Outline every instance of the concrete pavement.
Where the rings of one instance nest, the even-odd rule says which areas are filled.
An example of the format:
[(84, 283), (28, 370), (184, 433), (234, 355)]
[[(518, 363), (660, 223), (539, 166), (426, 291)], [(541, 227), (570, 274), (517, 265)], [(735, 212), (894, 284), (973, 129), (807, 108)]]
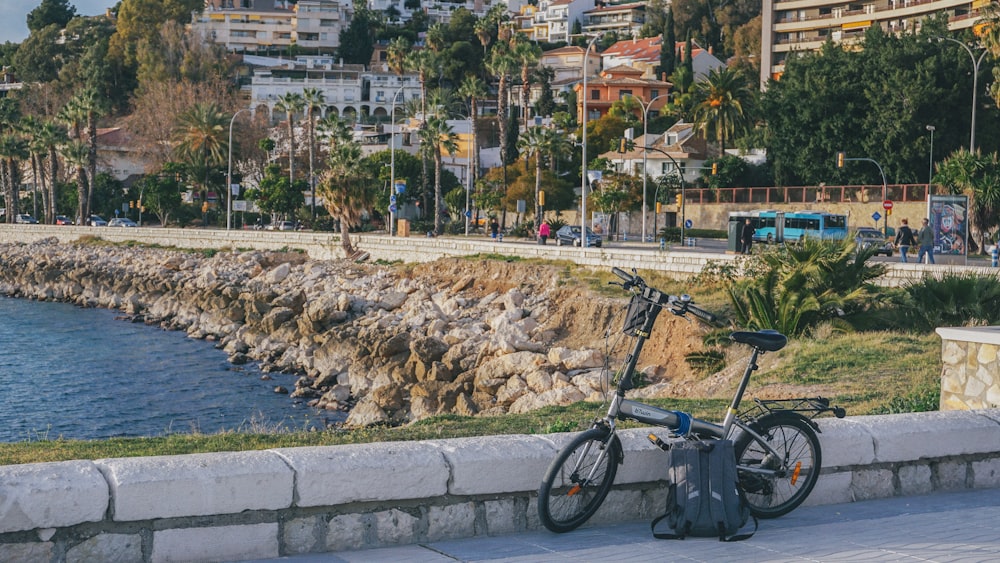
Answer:
[(652, 539), (648, 521), (585, 528), (559, 535), (543, 531), (504, 536), (480, 537), (361, 551), (299, 555), (252, 562), (325, 563), (395, 562), (422, 563), (486, 562), (525, 563), (574, 561), (605, 562), (626, 560), (630, 562), (699, 561), (707, 562), (730, 561), (887, 561), (970, 562), (1000, 561), (1000, 488), (918, 496), (900, 497), (843, 504), (802, 507), (782, 518), (762, 521), (756, 534), (747, 541), (724, 544), (713, 539), (693, 538), (682, 541)]

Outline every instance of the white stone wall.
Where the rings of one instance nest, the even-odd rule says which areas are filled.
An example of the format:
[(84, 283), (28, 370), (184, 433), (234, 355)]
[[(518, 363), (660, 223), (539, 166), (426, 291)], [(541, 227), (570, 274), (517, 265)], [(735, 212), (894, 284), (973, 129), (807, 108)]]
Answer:
[(951, 328), (943, 327), (936, 330), (942, 339), (941, 410), (960, 410), (994, 408), (1000, 407), (1000, 358), (997, 353), (1000, 349), (1000, 327), (965, 327)]
[[(323, 447), (290, 448), (261, 451), (0, 466), (0, 561), (144, 561), (203, 562), (264, 558), (509, 533), (540, 528), (534, 498), (545, 469), (573, 433), (538, 436), (519, 435)], [(815, 505), (951, 490), (1000, 487), (1000, 409), (821, 419), (822, 476), (806, 504)], [(647, 429), (621, 431), (625, 459), (611, 494), (591, 523), (651, 519), (665, 507), (665, 455), (646, 440)]]

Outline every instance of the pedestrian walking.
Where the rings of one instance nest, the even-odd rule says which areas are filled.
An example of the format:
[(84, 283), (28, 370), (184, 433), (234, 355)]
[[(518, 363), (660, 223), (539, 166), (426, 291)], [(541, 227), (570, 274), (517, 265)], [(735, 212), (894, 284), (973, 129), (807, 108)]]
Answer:
[(924, 264), (924, 257), (926, 253), (928, 264), (935, 264), (934, 255), (934, 233), (927, 218), (922, 219), (922, 226), (917, 235), (917, 241), (919, 245), (918, 262)]
[(547, 239), (550, 235), (550, 226), (544, 219), (539, 227), (538, 232), (540, 244), (545, 245), (547, 244)]
[(904, 217), (901, 221), (901, 225), (896, 233), (895, 244), (899, 250), (901, 255), (901, 262), (904, 263), (908, 262), (908, 252), (910, 247), (916, 243), (913, 231), (908, 225), (908, 219)]
[(742, 242), (741, 250), (742, 254), (749, 255), (751, 252), (755, 230), (749, 218), (747, 218), (742, 228), (741, 237), (741, 244)]
[(491, 238), (496, 239), (498, 238), (499, 225), (496, 218), (492, 218), (489, 225), (491, 234)]

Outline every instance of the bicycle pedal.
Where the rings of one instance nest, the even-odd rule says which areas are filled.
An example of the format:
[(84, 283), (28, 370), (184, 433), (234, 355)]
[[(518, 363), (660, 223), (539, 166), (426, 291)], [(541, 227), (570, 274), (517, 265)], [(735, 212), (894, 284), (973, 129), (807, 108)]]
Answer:
[(651, 434), (646, 435), (650, 442), (664, 451), (668, 451), (670, 449), (670, 445), (661, 440), (659, 437), (654, 434), (650, 433)]

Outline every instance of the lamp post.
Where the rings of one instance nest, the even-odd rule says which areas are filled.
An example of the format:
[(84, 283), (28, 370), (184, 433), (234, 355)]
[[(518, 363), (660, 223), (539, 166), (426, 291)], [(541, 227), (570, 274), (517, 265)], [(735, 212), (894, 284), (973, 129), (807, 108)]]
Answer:
[[(883, 189), (882, 198), (883, 202), (887, 200), (887, 184), (885, 175), (882, 167), (876, 160), (864, 157), (859, 157), (849, 158), (845, 156), (838, 157), (838, 167), (843, 167), (843, 162), (850, 161), (865, 161), (873, 163), (879, 170), (883, 183)], [(887, 225), (888, 217), (886, 215), (884, 225), (884, 234), (887, 234)]]
[(683, 174), (684, 172), (677, 161), (668, 153), (664, 150), (654, 147), (643, 146), (644, 158), (647, 150), (653, 150), (662, 154), (671, 160), (678, 174), (681, 192), (681, 219), (680, 223), (681, 235), (681, 244), (684, 245), (685, 231), (684, 203), (685, 199), (685, 187)]
[[(227, 184), (226, 188), (227, 196), (226, 200), (227, 202), (227, 231), (231, 229), (232, 191), (232, 147), (233, 127), (236, 117), (243, 112), (250, 111), (246, 107), (235, 112), (231, 119), (229, 127), (228, 161)], [(141, 218), (141, 210), (140, 215)]]
[[(647, 179), (648, 175), (647, 170), (647, 152), (644, 146), (643, 151), (643, 177), (642, 200), (642, 241), (645, 242), (647, 238), (646, 222), (647, 220)], [(643, 132), (643, 144), (645, 144), (648, 129), (647, 124), (647, 114), (653, 102), (661, 98), (669, 96), (669, 92), (652, 98), (648, 103), (644, 104), (641, 98), (635, 97), (638, 101), (643, 110), (642, 112)]]
[(394, 114), (396, 106), (396, 101), (403, 89), (401, 85), (398, 90), (393, 95), (391, 108), (390, 119), (391, 136), (390, 137), (390, 208), (389, 237), (393, 236), (393, 229), (396, 213), (392, 210), (394, 205), (392, 202), (396, 196), (395, 173), (395, 161), (394, 157), (395, 137), (395, 129)]
[(936, 129), (934, 125), (925, 125), (926, 130), (930, 132), (930, 140), (929, 163), (928, 186), (928, 193), (929, 193), (932, 181), (933, 173), (933, 150), (934, 132)]
[(936, 36), (937, 39), (950, 41), (959, 45), (968, 53), (973, 64), (973, 90), (971, 119), (969, 153), (975, 153), (976, 108), (978, 97), (978, 74), (980, 65), (988, 51), (984, 48), (977, 59), (971, 47), (960, 41), (950, 37)]
[(585, 252), (587, 246), (586, 211), (586, 189), (588, 181), (587, 174), (587, 94), (587, 87), (588, 61), (590, 51), (600, 36), (594, 36), (588, 43), (582, 65), (583, 73), (581, 94), (582, 98), (582, 164), (581, 187), (581, 252)]
[(474, 117), (470, 110), (469, 121), (469, 146), (467, 167), (466, 190), (465, 221), (465, 236), (469, 237), (471, 212), (470, 205), (470, 197), (472, 185), (473, 165), (473, 150), (475, 150), (475, 129), (473, 121)]

